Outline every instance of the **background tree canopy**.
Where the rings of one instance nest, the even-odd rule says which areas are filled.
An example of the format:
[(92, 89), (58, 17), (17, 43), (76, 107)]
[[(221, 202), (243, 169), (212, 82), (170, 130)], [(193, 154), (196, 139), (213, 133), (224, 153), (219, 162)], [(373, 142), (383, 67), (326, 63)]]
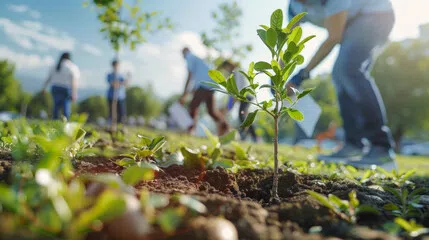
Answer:
[(386, 106), (389, 123), (395, 139), (398, 144), (405, 134), (422, 131), (422, 129), (429, 130), (428, 122), (429, 114), (429, 51), (429, 42), (418, 39), (402, 42), (395, 42), (390, 44), (381, 55), (376, 62), (373, 69), (373, 75), (380, 90)]

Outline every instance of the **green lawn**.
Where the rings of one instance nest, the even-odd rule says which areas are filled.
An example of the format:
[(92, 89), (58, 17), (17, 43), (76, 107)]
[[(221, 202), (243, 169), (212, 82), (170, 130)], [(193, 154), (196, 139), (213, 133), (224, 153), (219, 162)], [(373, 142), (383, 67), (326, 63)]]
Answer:
[[(209, 139), (190, 136), (185, 134), (181, 134), (169, 131), (161, 131), (144, 128), (127, 128), (128, 132), (126, 135), (126, 141), (132, 142), (135, 140), (138, 133), (148, 137), (165, 136), (167, 141), (166, 148), (170, 151), (175, 151), (182, 146), (186, 146), (192, 148), (198, 148), (204, 145), (210, 146)], [(294, 147), (286, 145), (280, 145), (279, 152), (279, 157), (281, 161), (309, 161), (314, 160), (317, 155), (316, 149), (309, 149), (301, 147)], [(397, 158), (399, 166), (401, 172), (414, 169), (417, 170), (417, 175), (424, 176), (429, 175), (429, 157), (407, 156), (398, 155)], [(257, 160), (262, 161), (272, 158), (272, 145), (268, 143), (258, 144), (243, 142), (241, 142), (242, 147), (246, 149), (250, 146), (252, 154)]]

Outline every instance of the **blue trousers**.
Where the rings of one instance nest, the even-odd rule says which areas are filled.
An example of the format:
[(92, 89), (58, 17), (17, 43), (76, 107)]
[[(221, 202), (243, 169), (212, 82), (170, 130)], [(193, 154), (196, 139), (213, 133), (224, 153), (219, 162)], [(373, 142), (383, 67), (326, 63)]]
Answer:
[(57, 86), (52, 86), (51, 91), (53, 97), (54, 103), (53, 115), (53, 119), (59, 119), (60, 117), (60, 111), (62, 108), (63, 112), (63, 115), (68, 119), (70, 119), (71, 111), (71, 90), (72, 89), (63, 87)]
[(379, 46), (383, 46), (387, 41), (394, 24), (395, 18), (393, 13), (379, 13), (375, 14), (363, 14), (350, 21), (346, 27), (341, 44), (340, 51), (332, 72), (332, 78), (335, 86), (345, 133), (345, 138), (346, 142), (362, 147), (362, 139), (366, 138), (374, 145), (391, 148), (393, 143), (390, 131), (386, 124), (387, 123), (385, 109), (381, 96), (374, 80), (370, 74), (371, 68), (374, 58), (374, 51)]

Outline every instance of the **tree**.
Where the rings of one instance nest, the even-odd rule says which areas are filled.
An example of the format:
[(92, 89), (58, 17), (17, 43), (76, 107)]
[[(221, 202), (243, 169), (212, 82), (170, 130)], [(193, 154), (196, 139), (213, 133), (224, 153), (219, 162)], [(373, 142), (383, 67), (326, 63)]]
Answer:
[(418, 39), (413, 39), (406, 42), (394, 42), (389, 45), (376, 61), (372, 72), (380, 91), (387, 109), (388, 120), (396, 143), (399, 150), (401, 140), (404, 135), (416, 131), (420, 131), (427, 126), (427, 120), (429, 117), (429, 109), (428, 105), (429, 101), (429, 55), (427, 50), (429, 47), (429, 42)]
[(236, 39), (240, 36), (240, 19), (243, 14), (242, 10), (235, 0), (233, 3), (224, 3), (220, 4), (217, 11), (212, 12), (212, 18), (216, 23), (216, 27), (213, 29), (211, 34), (204, 32), (201, 35), (203, 42), (207, 47), (216, 49), (221, 54), (217, 59), (212, 56), (208, 56), (208, 60), (218, 66), (223, 60), (230, 58), (236, 61), (240, 61), (252, 50), (252, 46), (249, 44), (245, 44), (237, 43)]
[(107, 100), (105, 97), (99, 96), (91, 96), (79, 103), (78, 108), (78, 112), (81, 113), (87, 113), (88, 115), (88, 121), (90, 122), (94, 122), (100, 117), (106, 118), (108, 115), (108, 111)]
[(41, 116), (41, 112), (43, 111), (47, 113), (47, 117), (52, 117), (53, 105), (53, 100), (52, 95), (48, 92), (45, 93), (39, 92), (32, 97), (31, 100), (28, 105), (27, 110), (27, 116), (35, 118), (40, 118)]
[(128, 88), (126, 92), (127, 98), (126, 97), (127, 113), (130, 116), (137, 116), (152, 117), (157, 115), (162, 112), (162, 104), (158, 97), (154, 93), (152, 86), (148, 85), (147, 87), (143, 88), (138, 87), (134, 87)]
[[(155, 18), (160, 12), (145, 12), (141, 11), (141, 0), (135, 0), (135, 4), (132, 6), (122, 0), (92, 0), (93, 4), (97, 11), (97, 15), (101, 25), (100, 32), (104, 33), (115, 53), (115, 57), (119, 59), (119, 51), (127, 46), (133, 51), (137, 45), (147, 41), (145, 34), (165, 28), (171, 29), (173, 26), (169, 18), (163, 19), (157, 19)], [(113, 95), (111, 120), (112, 124), (111, 128), (112, 132), (116, 132), (117, 128), (117, 101), (116, 90)]]
[(15, 69), (14, 65), (10, 63), (6, 60), (1, 60), (0, 63), (0, 111), (10, 111), (19, 112), (20, 108), (19, 109), (20, 103), (20, 98), (22, 93), (21, 86), (19, 82), (15, 77)]
[[(261, 29), (257, 30), (258, 35), (262, 41), (271, 53), (271, 60), (268, 62), (262, 61), (250, 63), (247, 73), (242, 71), (239, 72), (248, 80), (249, 85), (238, 91), (234, 74), (232, 74), (226, 79), (219, 70), (209, 70), (208, 75), (217, 83), (206, 83), (212, 86), (215, 90), (229, 95), (240, 101), (248, 102), (257, 107), (257, 110), (248, 114), (241, 126), (243, 128), (249, 127), (255, 119), (259, 111), (264, 112), (272, 117), (274, 121), (274, 155), (274, 166), (273, 183), (271, 201), (279, 202), (278, 189), (278, 169), (279, 165), (278, 154), (278, 145), (279, 119), (283, 116), (289, 115), (292, 119), (300, 121), (304, 119), (303, 114), (298, 110), (294, 108), (297, 102), (312, 91), (312, 89), (307, 89), (302, 92), (296, 89), (285, 89), (285, 85), (297, 65), (303, 64), (305, 58), (300, 54), (308, 41), (316, 36), (310, 36), (302, 39), (303, 34), (301, 26), (295, 26), (306, 13), (302, 13), (296, 16), (283, 29), (283, 13), (281, 9), (276, 9), (271, 16), (270, 26), (260, 25)], [(273, 90), (274, 98), (266, 101), (253, 103), (248, 100), (246, 96), (249, 95), (256, 97), (257, 93), (264, 88), (269, 88)], [(270, 78), (272, 84), (266, 84), (261, 86), (255, 82), (255, 76), (262, 74)], [(292, 100), (289, 96), (289, 90), (293, 90), (296, 95), (296, 100)], [(287, 100), (291, 105), (283, 104)], [(280, 65), (281, 60), (284, 64)]]

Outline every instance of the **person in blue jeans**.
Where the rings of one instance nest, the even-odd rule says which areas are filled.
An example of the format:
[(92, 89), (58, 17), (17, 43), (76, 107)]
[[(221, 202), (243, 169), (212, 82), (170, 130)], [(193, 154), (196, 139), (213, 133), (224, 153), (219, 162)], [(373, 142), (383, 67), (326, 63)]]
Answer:
[(65, 117), (70, 120), (71, 110), (71, 104), (77, 100), (77, 87), (78, 81), (80, 77), (80, 73), (79, 69), (71, 60), (71, 54), (68, 52), (64, 52), (61, 56), (57, 64), (54, 69), (50, 72), (49, 76), (43, 87), (43, 92), (45, 92), (48, 85), (51, 84), (51, 91), (54, 102), (53, 119), (59, 119), (61, 115), (60, 114), (61, 108)]
[(107, 81), (109, 85), (107, 96), (109, 107), (109, 118), (112, 122), (113, 110), (113, 106), (114, 100), (116, 97), (116, 109), (117, 123), (121, 123), (125, 120), (126, 110), (126, 88), (128, 81), (119, 71), (120, 64), (118, 60), (112, 60), (112, 72), (107, 75)]
[[(370, 74), (372, 64), (374, 60), (374, 53), (377, 48), (384, 45), (387, 41), (394, 24), (395, 18), (391, 2), (387, 0), (290, 0), (289, 13), (290, 18), (303, 11), (308, 13), (303, 20), (325, 28), (328, 32), (328, 36), (305, 68), (300, 71), (288, 82), (286, 87), (298, 87), (305, 79), (309, 78), (311, 71), (320, 64), (336, 45), (340, 43), (340, 51), (332, 72), (332, 78), (335, 86), (345, 133), (345, 143), (340, 150), (330, 155), (321, 155), (318, 159), (327, 162), (341, 162), (361, 168), (367, 168), (378, 166), (388, 170), (397, 169), (390, 130), (386, 125), (386, 117), (384, 104), (374, 80)], [(364, 152), (364, 146), (362, 141), (365, 137), (371, 144), (369, 150)]]

